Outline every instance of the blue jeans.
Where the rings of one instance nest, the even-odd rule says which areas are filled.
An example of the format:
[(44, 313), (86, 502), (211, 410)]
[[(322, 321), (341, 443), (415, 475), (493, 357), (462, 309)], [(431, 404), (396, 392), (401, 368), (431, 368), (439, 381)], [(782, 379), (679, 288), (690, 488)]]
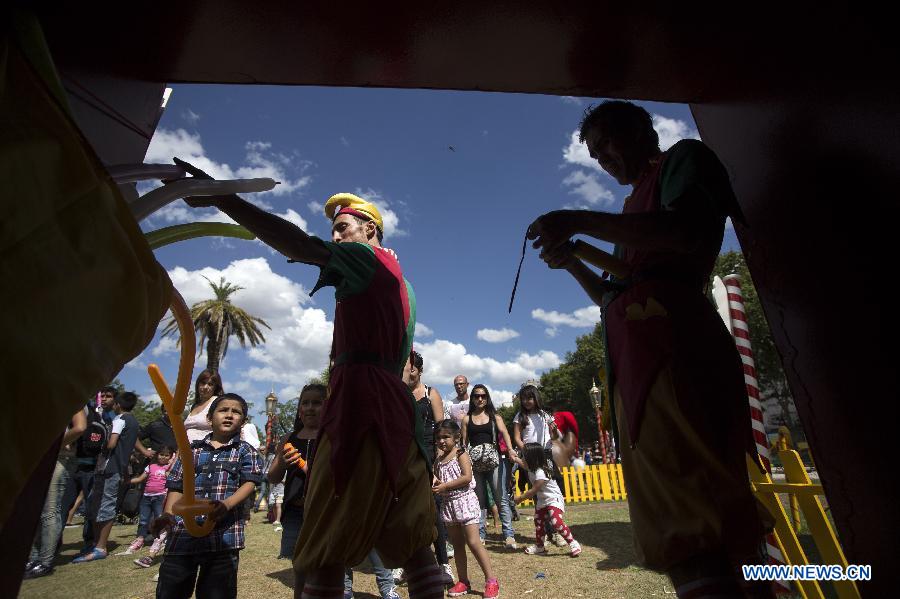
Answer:
[(254, 505), (254, 509), (258, 510), (264, 498), (266, 499), (268, 506), (268, 497), (270, 485), (267, 479), (263, 478), (259, 488), (257, 497)]
[[(386, 568), (376, 551), (372, 549), (367, 557), (372, 565), (375, 575), (377, 585), (382, 598), (386, 598), (390, 592), (394, 588), (392, 571)], [(353, 573), (351, 568), (347, 568), (345, 572), (344, 583), (344, 590), (345, 594), (352, 592)]]
[(51, 567), (60, 537), (64, 520), (61, 511), (61, 501), (67, 485), (70, 480), (70, 474), (58, 459), (54, 468), (41, 514), (30, 556), (30, 560), (40, 562), (43, 566)]
[(142, 496), (139, 506), (139, 523), (137, 533), (137, 537), (144, 537), (146, 541), (149, 538), (148, 542), (152, 542), (152, 538), (148, 536), (148, 531), (149, 523), (155, 518), (159, 517), (162, 513), (166, 496), (166, 494), (149, 496), (147, 495)]
[(199, 553), (188, 555), (166, 555), (160, 567), (156, 593), (156, 599), (189, 599), (196, 589), (196, 599), (237, 599), (237, 576), (239, 561), (239, 550), (226, 550), (222, 551)]
[(506, 481), (509, 474), (509, 462), (501, 457), (498, 467), (488, 472), (472, 472), (476, 482), (476, 491), (482, 510), (482, 516), (480, 528), (480, 533), (483, 539), (485, 532), (485, 517), (488, 506), (485, 487), (491, 484), (491, 491), (500, 514), (501, 524), (504, 537), (514, 537), (515, 533), (511, 523), (511, 512), (509, 500), (506, 490)]
[(282, 506), (281, 524), (283, 528), (282, 532), (279, 558), (293, 559), (296, 544), (303, 521), (303, 509), (289, 504)]

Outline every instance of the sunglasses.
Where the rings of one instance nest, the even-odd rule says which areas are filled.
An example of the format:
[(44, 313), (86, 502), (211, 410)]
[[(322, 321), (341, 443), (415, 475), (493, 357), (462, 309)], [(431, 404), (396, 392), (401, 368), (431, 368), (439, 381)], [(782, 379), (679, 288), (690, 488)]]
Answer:
[(485, 398), (488, 396), (485, 394), (473, 394), (471, 397), (475, 399), (480, 399)]

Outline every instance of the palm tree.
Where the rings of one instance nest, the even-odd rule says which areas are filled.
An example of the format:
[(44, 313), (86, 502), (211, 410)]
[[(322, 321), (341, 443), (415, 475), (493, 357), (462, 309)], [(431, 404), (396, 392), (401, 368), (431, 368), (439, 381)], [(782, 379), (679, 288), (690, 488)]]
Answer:
[[(198, 351), (202, 351), (205, 341), (207, 357), (207, 370), (218, 371), (220, 360), (225, 356), (231, 336), (235, 336), (244, 348), (248, 342), (252, 348), (266, 341), (258, 325), (272, 329), (263, 319), (251, 315), (239, 307), (231, 303), (230, 298), (234, 293), (244, 288), (226, 281), (223, 276), (217, 284), (204, 277), (209, 283), (215, 295), (214, 299), (197, 302), (190, 309), (191, 316), (198, 339)], [(174, 336), (178, 334), (177, 323), (171, 317), (162, 331), (162, 336)]]

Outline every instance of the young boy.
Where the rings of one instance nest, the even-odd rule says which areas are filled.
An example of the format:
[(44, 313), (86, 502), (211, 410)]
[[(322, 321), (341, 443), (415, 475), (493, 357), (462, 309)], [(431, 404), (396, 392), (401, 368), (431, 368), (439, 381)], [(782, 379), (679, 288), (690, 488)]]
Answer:
[(208, 517), (216, 522), (215, 528), (206, 536), (194, 537), (185, 530), (182, 519), (174, 517), (171, 509), (183, 494), (183, 468), (181, 457), (177, 458), (169, 470), (166, 486), (169, 490), (163, 515), (152, 524), (151, 531), (156, 535), (163, 529), (172, 528), (167, 541), (164, 560), (160, 568), (156, 599), (188, 599), (193, 593), (196, 578), (196, 598), (237, 598), (237, 573), (240, 549), (244, 549), (244, 503), (262, 479), (262, 459), (249, 443), (241, 440), (241, 428), (246, 418), (247, 402), (237, 394), (225, 393), (213, 400), (207, 415), (213, 430), (203, 440), (192, 443), (195, 474), (196, 497), (214, 501), (215, 508)]
[(132, 392), (123, 392), (113, 400), (113, 409), (116, 415), (112, 422), (110, 433), (105, 450), (98, 458), (93, 487), (87, 511), (89, 519), (94, 522), (94, 546), (75, 558), (72, 563), (80, 563), (107, 558), (107, 541), (115, 518), (119, 490), (123, 476), (127, 471), (129, 460), (136, 444), (139, 426), (137, 421), (131, 413), (139, 398)]

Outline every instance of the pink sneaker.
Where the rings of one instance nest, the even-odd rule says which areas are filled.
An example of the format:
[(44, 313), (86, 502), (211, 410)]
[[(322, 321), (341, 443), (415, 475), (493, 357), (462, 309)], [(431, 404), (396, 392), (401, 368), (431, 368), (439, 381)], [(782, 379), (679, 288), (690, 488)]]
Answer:
[(470, 593), (470, 587), (468, 583), (461, 580), (448, 590), (448, 597), (456, 597), (464, 595)]
[(484, 595), (484, 599), (499, 599), (499, 583), (495, 578), (486, 582)]
[(126, 553), (128, 554), (135, 553), (143, 547), (144, 543), (144, 537), (136, 537), (129, 546)]

